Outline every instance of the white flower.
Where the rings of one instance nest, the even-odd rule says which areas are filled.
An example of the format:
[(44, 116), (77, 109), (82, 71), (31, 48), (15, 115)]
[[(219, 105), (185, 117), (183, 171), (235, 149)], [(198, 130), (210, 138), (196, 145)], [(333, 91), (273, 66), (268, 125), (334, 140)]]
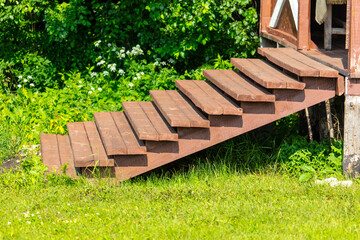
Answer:
[(175, 62), (175, 60), (171, 58), (168, 60), (169, 63), (174, 64)]
[(29, 218), (30, 216), (29, 211), (26, 212), (22, 214), (24, 214), (24, 218)]
[(134, 85), (131, 81), (128, 85), (129, 87), (133, 87)]
[(78, 83), (81, 84), (83, 82), (79, 80)]
[(98, 91), (102, 91), (102, 88), (98, 88)]
[(102, 65), (106, 63), (104, 62), (106, 61), (102, 60), (96, 64), (98, 65), (96, 66), (101, 66)]
[(91, 89), (92, 90), (94, 91), (95, 90), (92, 86)]
[(23, 86), (20, 84), (18, 84), (17, 87), (20, 88)]
[(30, 221), (26, 221), (27, 224), (31, 224), (31, 222)]
[(17, 78), (22, 79), (24, 77), (21, 75)]
[(121, 69), (119, 69), (118, 72), (120, 75), (124, 75), (125, 73), (125, 71)]
[(32, 83), (28, 84), (31, 86), (29, 87), (34, 87), (34, 84)]
[(116, 51), (116, 47), (113, 47), (112, 50), (114, 53)]
[(110, 43), (109, 42), (107, 46), (110, 47), (113, 45)]
[[(120, 51), (121, 52), (117, 53), (117, 58), (121, 59), (126, 57), (125, 53), (124, 53)], [(124, 49), (124, 51), (125, 51), (125, 50)]]
[(108, 64), (107, 68), (108, 66), (108, 68), (111, 72), (115, 72), (116, 70), (116, 64), (114, 63), (112, 64)]
[(8, 222), (8, 225), (11, 225), (11, 222)]
[(25, 83), (29, 81), (26, 79), (23, 80)]
[(140, 72), (140, 75), (144, 75), (144, 72)]
[(99, 213), (96, 213), (96, 215), (99, 215)]
[(159, 61), (155, 61), (154, 66), (160, 66), (160, 65)]
[(32, 76), (28, 76), (28, 79), (32, 79)]
[(94, 43), (95, 47), (99, 47), (99, 46), (101, 42), (101, 40), (99, 40)]
[(101, 58), (102, 60), (102, 56), (98, 56), (99, 61)]
[(83, 86), (79, 85), (78, 84), (78, 88), (81, 88)]
[(108, 76), (109, 74), (109, 72), (108, 71), (104, 71), (103, 74), (104, 76)]
[(120, 51), (120, 53), (125, 53), (125, 48), (123, 47)]
[(94, 92), (90, 91), (87, 93), (91, 94)]
[(93, 72), (90, 74), (91, 78), (97, 77), (98, 75), (98, 73), (94, 72)]
[(136, 77), (134, 77), (133, 80), (138, 80), (138, 78)]
[(166, 62), (162, 61), (160, 64), (164, 66), (166, 65)]

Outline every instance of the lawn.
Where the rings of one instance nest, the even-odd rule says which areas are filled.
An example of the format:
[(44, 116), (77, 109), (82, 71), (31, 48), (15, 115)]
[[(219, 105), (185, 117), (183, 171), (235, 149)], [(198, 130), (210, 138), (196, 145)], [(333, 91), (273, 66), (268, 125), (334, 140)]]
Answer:
[(41, 184), (30, 184), (22, 188), (2, 187), (0, 198), (0, 239), (156, 239), (359, 239), (360, 195), (357, 182), (349, 188), (318, 185), (312, 181), (300, 184), (297, 178), (270, 172), (248, 173), (235, 170), (224, 163), (212, 163), (206, 159), (198, 165), (187, 169), (178, 170), (172, 174), (151, 174), (118, 184), (101, 180), (68, 182), (61, 178)]

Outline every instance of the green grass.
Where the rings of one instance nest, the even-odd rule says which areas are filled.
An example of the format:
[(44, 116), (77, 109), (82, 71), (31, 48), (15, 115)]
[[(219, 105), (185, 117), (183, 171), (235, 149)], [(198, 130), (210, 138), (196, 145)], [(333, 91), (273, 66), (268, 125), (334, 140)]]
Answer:
[(334, 188), (310, 184), (300, 184), (295, 178), (289, 178), (276, 174), (213, 174), (209, 176), (205, 174), (188, 174), (169, 179), (152, 177), (135, 181), (129, 181), (116, 186), (106, 182), (69, 185), (47, 185), (40, 187), (16, 190), (2, 189), (0, 197), (0, 237), (4, 239), (20, 238), (25, 239), (128, 239), (335, 239), (359, 239), (360, 195), (357, 184), (349, 188)]

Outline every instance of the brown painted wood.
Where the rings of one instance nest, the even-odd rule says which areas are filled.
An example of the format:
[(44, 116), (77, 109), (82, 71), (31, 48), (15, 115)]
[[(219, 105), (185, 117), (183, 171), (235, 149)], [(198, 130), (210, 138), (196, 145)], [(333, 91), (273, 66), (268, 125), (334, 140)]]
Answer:
[(159, 141), (177, 141), (178, 139), (178, 135), (174, 129), (168, 125), (166, 121), (162, 116), (161, 114), (156, 108), (152, 102), (139, 102), (140, 105), (143, 110), (146, 114), (149, 119), (158, 133), (159, 137)]
[(94, 116), (96, 124), (106, 151), (107, 155), (116, 155), (127, 154), (127, 149), (125, 144), (120, 133), (119, 133), (118, 129), (110, 112), (97, 112), (99, 113), (94, 113)]
[(68, 135), (57, 135), (57, 140), (58, 144), (59, 154), (61, 166), (63, 166), (66, 164), (67, 164), (66, 173), (68, 175), (72, 178), (75, 178), (77, 174), (76, 173), (75, 167), (74, 164), (74, 158), (72, 149), (70, 144), (70, 140)]
[(210, 126), (210, 122), (187, 101), (184, 97), (180, 95), (178, 91), (166, 90), (163, 91), (159, 90), (153, 90), (149, 92), (154, 102), (162, 114), (168, 122), (172, 127), (202, 127), (206, 128)]
[[(259, 114), (245, 113), (241, 116), (243, 124), (241, 128), (237, 126), (224, 127), (214, 126), (210, 127), (209, 139), (199, 138), (189, 138), (179, 139), (179, 153), (147, 153), (147, 167), (119, 167), (115, 169), (121, 181), (127, 179), (156, 168), (196, 152), (214, 145), (236, 136), (252, 130), (277, 120), (288, 115), (299, 111), (303, 109), (324, 101), (335, 96), (335, 88), (336, 80), (320, 78), (321, 79), (307, 79), (306, 82), (307, 85), (304, 91), (295, 91), (300, 95), (305, 95), (305, 99), (302, 101), (275, 101), (275, 114)], [(294, 98), (298, 98), (295, 95)]]
[(111, 112), (111, 115), (118, 129), (124, 143), (126, 147), (126, 154), (131, 154), (135, 155), (140, 154), (145, 154), (146, 152), (146, 147), (144, 143), (140, 140), (137, 137), (135, 133), (132, 129), (124, 113), (125, 112)]
[(107, 166), (114, 166), (114, 159), (107, 156), (106, 152), (104, 147), (100, 136), (96, 126), (95, 122), (91, 121), (92, 122), (84, 122), (84, 126), (89, 140), (90, 145), (94, 158), (94, 160), (92, 164), (87, 166), (82, 166), (80, 167), (97, 166), (102, 166), (100, 167)]
[(281, 16), (279, 20), (276, 28), (285, 32), (292, 36), (297, 37), (297, 31), (294, 19), (289, 1), (286, 1), (284, 5), (283, 10), (281, 14)]
[(360, 71), (360, 1), (358, 0), (350, 0), (350, 40), (348, 60), (349, 64), (349, 71), (352, 73), (359, 73)]
[(270, 61), (286, 70), (291, 72), (301, 77), (326, 77), (337, 78), (338, 73), (337, 71), (318, 62), (304, 55), (293, 49), (287, 48), (259, 48), (258, 53), (264, 56)]
[(242, 115), (242, 110), (237, 105), (217, 90), (216, 87), (205, 81), (187, 80), (177, 80), (175, 83), (178, 88), (198, 107), (207, 114), (212, 115)]
[(55, 172), (60, 172), (60, 165), (61, 165), (58, 146), (57, 138), (56, 134), (47, 134), (42, 133), (40, 134), (41, 150), (41, 154), (43, 159), (43, 163), (48, 167), (48, 172), (57, 171)]
[(232, 97), (238, 101), (263, 102), (275, 102), (275, 96), (271, 94), (261, 87), (256, 85), (244, 76), (239, 75), (239, 74), (232, 70), (204, 70), (203, 72), (204, 76), (208, 79), (219, 88)]
[(337, 77), (336, 88), (336, 95), (339, 96), (343, 95), (345, 91), (345, 78), (343, 76), (339, 75), (338, 79)]
[(260, 30), (261, 32), (265, 32), (269, 25), (269, 23), (271, 18), (272, 8), (271, 10), (272, 3), (271, 5), (271, 0), (261, 0), (260, 7)]
[(146, 140), (159, 141), (159, 135), (158, 133), (151, 122), (148, 118), (146, 114), (141, 107), (139, 103), (140, 102), (123, 102), (122, 105), (123, 109), (139, 139), (142, 140)]
[(267, 29), (267, 33), (275, 36), (284, 41), (285, 41), (289, 42), (292, 46), (296, 47), (297, 45), (297, 38), (290, 34), (281, 30), (268, 27), (270, 28)]
[(266, 88), (273, 89), (288, 89), (303, 90), (305, 87), (305, 83), (300, 82), (290, 77), (268, 63), (263, 60), (257, 59), (244, 59), (232, 58), (231, 63), (242, 72), (250, 78), (262, 86)]
[(71, 144), (73, 150), (75, 167), (80, 166), (86, 166), (94, 163), (94, 156), (91, 149), (89, 140), (83, 122), (74, 122), (72, 123), (68, 123), (67, 126)]
[(125, 113), (128, 117), (130, 122), (140, 140), (159, 141), (177, 141), (177, 135), (175, 131), (165, 123), (161, 116), (154, 106), (152, 102), (123, 102), (123, 108)]
[(298, 29), (297, 38), (298, 42), (297, 47), (299, 49), (309, 49), (310, 42), (311, 36), (310, 32), (311, 12), (311, 0), (301, 0), (301, 4), (299, 0), (299, 2)]

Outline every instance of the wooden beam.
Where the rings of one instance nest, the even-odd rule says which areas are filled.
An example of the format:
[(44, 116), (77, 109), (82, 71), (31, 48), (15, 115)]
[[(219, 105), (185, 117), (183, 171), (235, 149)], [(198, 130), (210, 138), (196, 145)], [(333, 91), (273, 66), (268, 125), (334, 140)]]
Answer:
[(260, 7), (260, 32), (266, 32), (267, 28), (268, 28), (271, 17), (271, 0), (261, 0)]
[(310, 20), (311, 10), (310, 12), (311, 6), (311, 0), (301, 0), (301, 4), (299, 0), (299, 5), (298, 26), (298, 49), (309, 49), (310, 41)]
[(358, 0), (350, 0), (350, 43), (349, 47), (348, 64), (349, 71), (353, 73), (357, 73), (360, 72), (360, 1)]
[(332, 6), (333, 5), (329, 4), (327, 6), (327, 14), (328, 14), (324, 24), (324, 48), (327, 50), (331, 50), (332, 42)]

